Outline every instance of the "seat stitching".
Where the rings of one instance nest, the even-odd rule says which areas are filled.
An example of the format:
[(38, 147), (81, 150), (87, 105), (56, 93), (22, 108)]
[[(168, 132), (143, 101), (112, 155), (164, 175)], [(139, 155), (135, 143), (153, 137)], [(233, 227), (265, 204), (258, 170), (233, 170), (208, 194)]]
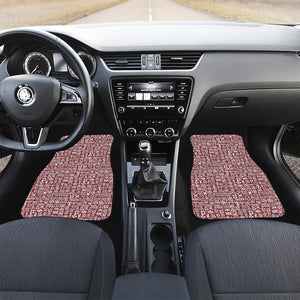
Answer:
[(231, 295), (231, 294), (235, 295), (252, 294), (259, 294), (257, 295), (263, 294), (267, 294), (265, 295), (272, 294), (300, 294), (300, 290), (299, 292), (221, 292), (213, 293), (213, 295), (227, 295), (225, 294)]
[[(188, 253), (192, 243), (190, 241), (195, 238), (196, 235), (197, 239), (197, 244), (199, 247), (201, 251), (203, 257), (203, 261), (205, 269), (204, 272), (206, 272), (207, 276), (209, 290), (211, 291), (211, 287), (209, 279), (207, 272), (207, 268), (206, 266), (204, 257), (200, 241), (200, 239), (199, 235), (197, 231), (194, 231), (189, 238), (186, 249), (186, 253)], [(186, 275), (187, 279), (190, 275), (189, 268), (185, 268)], [(191, 259), (189, 255), (186, 259), (187, 260), (187, 264), (185, 265), (189, 265)], [(195, 265), (200, 265), (199, 260), (199, 255), (197, 255), (196, 260), (197, 258), (197, 264)], [(196, 261), (193, 261), (193, 265), (195, 262)], [(188, 284), (189, 286), (189, 283)]]
[(73, 292), (56, 291), (35, 291), (29, 290), (31, 291), (23, 290), (0, 290), (0, 294), (2, 292), (13, 292), (11, 293), (15, 292), (19, 293), (20, 292), (25, 293), (23, 292), (32, 293), (42, 293), (59, 294), (74, 294), (83, 295), (87, 295), (87, 293)]
[(87, 295), (91, 294), (90, 293), (91, 287), (92, 285), (92, 281), (95, 268), (96, 259), (98, 251), (98, 250), (100, 243), (101, 245), (100, 240), (103, 230), (102, 232), (102, 228), (99, 234), (97, 245), (95, 252), (93, 263), (91, 274), (89, 282), (89, 288), (87, 292)]

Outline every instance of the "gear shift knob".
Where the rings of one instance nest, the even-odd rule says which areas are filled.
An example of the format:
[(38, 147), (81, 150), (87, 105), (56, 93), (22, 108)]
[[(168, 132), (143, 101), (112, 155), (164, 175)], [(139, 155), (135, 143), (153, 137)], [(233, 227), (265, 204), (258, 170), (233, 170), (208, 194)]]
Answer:
[(151, 163), (151, 144), (150, 142), (146, 140), (143, 140), (139, 142), (139, 149), (140, 163), (141, 167), (144, 166), (149, 166)]

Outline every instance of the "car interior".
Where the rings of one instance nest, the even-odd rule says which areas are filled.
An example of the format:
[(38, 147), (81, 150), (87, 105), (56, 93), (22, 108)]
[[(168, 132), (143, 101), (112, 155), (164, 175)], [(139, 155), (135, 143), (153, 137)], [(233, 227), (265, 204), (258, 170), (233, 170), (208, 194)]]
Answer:
[[(0, 155), (10, 159), (0, 176), (0, 299), (262, 299), (300, 299), (300, 182), (295, 162), (300, 155), (300, 28), (296, 26), (241, 23), (153, 22), (145, 23), (38, 26), (0, 31)], [(86, 201), (85, 213), (65, 216), (58, 210), (55, 215), (48, 213), (55, 201), (62, 209), (69, 204), (65, 200), (73, 187), (78, 188), (73, 201)], [(236, 214), (224, 206), (224, 196), (237, 197), (246, 202), (254, 199), (250, 213), (244, 215), (242, 205)], [(101, 178), (101, 185), (94, 183), (102, 206), (98, 215), (90, 201), (93, 190), (88, 177)], [(91, 146), (95, 152), (86, 168), (80, 166), (78, 144), (88, 152)], [(67, 159), (61, 154), (72, 150), (72, 159)], [(228, 164), (214, 155), (220, 150)], [(46, 181), (41, 175), (46, 171), (52, 172)], [(213, 212), (212, 201), (219, 207), (219, 213)], [(83, 173), (81, 180), (74, 179), (81, 169)], [(214, 171), (207, 170), (204, 162), (208, 165), (214, 165)], [(222, 191), (218, 198), (214, 196), (216, 190)], [(52, 195), (53, 203), (46, 201)]]

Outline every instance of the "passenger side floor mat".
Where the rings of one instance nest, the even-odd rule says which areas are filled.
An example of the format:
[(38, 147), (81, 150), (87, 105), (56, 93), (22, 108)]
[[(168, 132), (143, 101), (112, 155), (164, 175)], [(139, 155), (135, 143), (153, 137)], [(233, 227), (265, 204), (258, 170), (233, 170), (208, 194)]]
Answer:
[(22, 209), (22, 216), (27, 217), (50, 216), (75, 218), (86, 220), (102, 220), (108, 218), (111, 213), (113, 190), (113, 175), (110, 162), (110, 153), (113, 137), (109, 135), (95, 135), (93, 136), (85, 136), (73, 147), (65, 151), (57, 152), (53, 159), (41, 173), (37, 179)]
[(243, 140), (240, 136), (234, 135), (193, 135), (191, 139), (194, 155), (194, 162), (191, 175), (191, 188), (193, 211), (198, 218), (205, 219), (251, 218), (273, 218), (283, 216), (284, 210), (275, 192), (266, 176), (250, 157), (244, 145)]

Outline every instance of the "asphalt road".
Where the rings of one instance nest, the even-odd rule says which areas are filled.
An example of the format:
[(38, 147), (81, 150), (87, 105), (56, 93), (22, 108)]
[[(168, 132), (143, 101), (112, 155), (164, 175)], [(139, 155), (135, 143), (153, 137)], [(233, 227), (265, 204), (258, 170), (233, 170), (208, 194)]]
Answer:
[(169, 0), (129, 0), (125, 2), (110, 8), (105, 9), (75, 21), (69, 24), (86, 24), (91, 23), (114, 22), (123, 22), (146, 21), (207, 21), (205, 22), (222, 21), (219, 18), (205, 14), (178, 4)]

